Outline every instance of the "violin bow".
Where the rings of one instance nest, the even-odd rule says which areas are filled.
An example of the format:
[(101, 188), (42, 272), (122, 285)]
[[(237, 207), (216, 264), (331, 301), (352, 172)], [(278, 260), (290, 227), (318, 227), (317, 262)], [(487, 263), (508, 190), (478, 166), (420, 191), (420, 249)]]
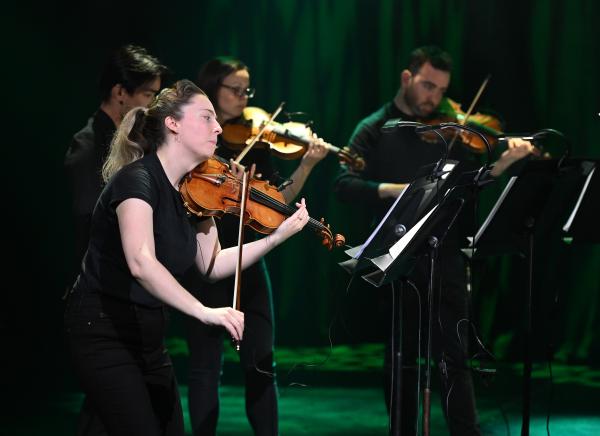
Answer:
[(267, 121), (263, 125), (257, 134), (250, 140), (246, 146), (240, 153), (234, 162), (238, 163), (241, 161), (254, 145), (261, 137), (269, 125), (279, 114), (282, 110), (285, 103), (286, 102), (282, 102)]
[[(244, 218), (249, 190), (249, 172), (243, 171), (240, 211), (240, 218), (238, 232), (238, 257), (236, 266), (232, 307), (239, 311), (240, 309), (242, 263), (242, 255), (244, 236)], [(240, 352), (240, 341), (234, 341), (236, 351)]]
[[(480, 98), (488, 83), (492, 75), (488, 75), (484, 80), (480, 86), (467, 111), (463, 119), (459, 121), (459, 125), (465, 125), (473, 110), (475, 106)], [(448, 150), (451, 150), (456, 140), (460, 133), (457, 131), (453, 137), (448, 147)]]
[[(240, 308), (241, 288), (242, 276), (241, 278), (242, 268), (242, 256), (244, 236), (244, 218), (249, 190), (249, 174), (245, 169), (243, 173), (240, 206), (240, 218), (238, 230), (238, 257), (236, 266), (232, 307), (239, 311)], [(274, 112), (266, 123), (264, 123), (260, 130), (249, 142), (237, 157), (234, 162), (239, 164), (240, 162), (260, 138), (268, 126), (276, 117), (280, 113), (284, 105), (283, 101)], [(240, 348), (240, 341), (234, 341), (236, 350), (239, 352)]]
[[(242, 257), (244, 234), (244, 218), (249, 190), (249, 173), (245, 169), (243, 173), (240, 206), (240, 218), (238, 230), (238, 257), (236, 266), (232, 307), (239, 311), (240, 308), (241, 289)], [(273, 113), (267, 122), (265, 122), (258, 133), (253, 137), (242, 151), (237, 157), (234, 162), (239, 164), (240, 162), (260, 138), (268, 126), (276, 117), (280, 113), (284, 105), (283, 101)], [(236, 351), (240, 351), (240, 342), (235, 340), (235, 345)]]

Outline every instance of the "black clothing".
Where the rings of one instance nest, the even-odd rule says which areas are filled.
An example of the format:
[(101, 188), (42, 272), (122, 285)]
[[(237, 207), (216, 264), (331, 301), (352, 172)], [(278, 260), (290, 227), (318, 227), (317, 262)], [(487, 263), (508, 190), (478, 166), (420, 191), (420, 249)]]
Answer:
[[(88, 247), (92, 213), (95, 205), (104, 185), (101, 174), (102, 165), (107, 155), (116, 127), (111, 118), (102, 110), (98, 109), (88, 120), (86, 126), (74, 135), (65, 156), (64, 164), (69, 185), (69, 189), (72, 199), (72, 209), (74, 232), (74, 242), (71, 271), (73, 275), (72, 283), (80, 270), (83, 258)], [(105, 436), (106, 432), (99, 417), (94, 411), (88, 397), (85, 396), (79, 416), (76, 435), (81, 436)]]
[[(437, 162), (445, 153), (445, 146), (441, 143), (429, 143), (422, 140), (411, 127), (399, 128), (395, 131), (383, 134), (380, 128), (390, 119), (400, 118), (405, 121), (414, 121), (414, 119), (400, 111), (393, 102), (389, 102), (359, 123), (351, 137), (349, 147), (365, 159), (365, 169), (361, 172), (347, 170), (342, 172), (336, 181), (334, 189), (340, 199), (347, 202), (360, 201), (375, 209), (374, 219), (379, 221), (396, 199), (381, 200), (378, 195), (378, 187), (380, 183), (409, 183), (414, 179), (419, 169), (423, 166)], [(450, 152), (448, 157), (460, 161), (464, 165), (472, 159), (465, 151), (463, 147), (456, 145)]]
[[(360, 172), (344, 169), (336, 181), (334, 190), (343, 201), (362, 202), (374, 210), (374, 220), (378, 223), (395, 199), (383, 201), (379, 198), (377, 189), (380, 183), (409, 183), (414, 179), (420, 167), (437, 162), (446, 153), (444, 144), (424, 142), (411, 127), (401, 128), (389, 133), (382, 133), (381, 128), (387, 120), (397, 118), (407, 121), (413, 120), (390, 102), (360, 122), (354, 132), (349, 143), (351, 150), (363, 156), (366, 164), (364, 171)], [(448, 410), (447, 419), (451, 434), (463, 436), (479, 434), (471, 377), (467, 365), (466, 336), (457, 334), (457, 324), (463, 319), (468, 319), (468, 305), (464, 262), (459, 251), (459, 232), (453, 229), (446, 237), (439, 253), (439, 270), (441, 274), (442, 285), (440, 293), (434, 296), (433, 353), (439, 368), (445, 368), (442, 375), (442, 401), (444, 411)], [(395, 282), (396, 292), (403, 292), (403, 333), (402, 434), (414, 434), (416, 411), (416, 389), (417, 383), (415, 366), (418, 349), (416, 326), (418, 322), (417, 293), (407, 284)], [(422, 325), (426, 333), (427, 262), (421, 262), (412, 274), (411, 279), (418, 289), (423, 314)], [(391, 338), (387, 338), (385, 365), (386, 378), (386, 401), (389, 406), (391, 375)], [(467, 164), (469, 158), (458, 144), (451, 150), (449, 157)], [(392, 304), (392, 291), (384, 293), (384, 306), (390, 320)]]
[[(276, 382), (273, 359), (273, 312), (270, 283), (266, 263), (262, 261), (256, 265), (245, 270), (242, 276), (241, 307), (245, 317), (244, 339), (241, 343), (239, 356), (244, 376), (247, 417), (256, 435), (278, 435)], [(189, 411), (194, 435), (215, 435), (219, 413), (219, 381), (221, 373), (224, 338), (224, 329), (203, 324), (186, 316), (187, 341), (190, 352), (188, 387)], [(207, 306), (214, 308), (232, 304), (233, 280), (224, 280), (209, 286), (204, 285), (194, 294)]]
[(187, 271), (193, 267), (197, 248), (195, 228), (186, 213), (179, 193), (170, 183), (156, 154), (152, 153), (126, 166), (113, 176), (101, 194), (94, 212), (89, 247), (83, 262), (83, 269), (75, 285), (76, 290), (81, 289), (86, 292), (107, 294), (131, 302), (150, 307), (159, 307), (163, 303), (149, 294), (130, 273), (123, 250), (116, 213), (117, 206), (124, 200), (131, 198), (138, 198), (148, 203), (153, 209), (154, 240), (156, 257), (176, 278), (181, 280)]
[(170, 358), (164, 345), (164, 336), (167, 326), (167, 310), (165, 306), (153, 308), (133, 304), (102, 294), (93, 294), (77, 291), (70, 296), (65, 317), (65, 325), (75, 370), (93, 412), (101, 418), (101, 425), (92, 430), (99, 431), (105, 428), (109, 436), (184, 436), (183, 416), (175, 376)]
[(108, 153), (110, 144), (116, 128), (111, 118), (99, 108), (96, 113), (88, 119), (86, 126), (74, 135), (65, 156), (64, 164), (70, 187), (72, 198), (72, 212), (74, 217), (75, 233), (75, 246), (74, 271), (79, 271), (84, 254), (87, 249), (93, 209), (104, 185), (101, 174), (102, 165)]
[[(278, 423), (277, 394), (273, 357), (273, 345), (274, 341), (272, 296), (271, 285), (265, 261), (262, 259), (242, 272), (241, 309), (245, 316), (244, 338), (240, 345), (240, 361), (244, 371), (246, 395), (246, 412), (250, 423), (256, 435), (278, 435)], [(219, 381), (221, 373), (224, 334), (225, 330), (220, 327), (208, 326), (188, 316), (186, 326), (188, 346), (190, 351), (189, 394), (189, 410), (194, 435), (215, 435), (219, 411)], [(193, 287), (197, 289), (195, 296), (204, 304), (210, 307), (218, 307), (231, 305), (234, 285), (234, 279), (230, 278), (211, 284), (199, 284)], [(237, 245), (239, 218), (226, 214), (222, 219), (216, 220), (221, 246), (225, 248)], [(243, 164), (247, 166), (256, 162), (257, 173), (261, 173), (263, 179), (270, 179), (274, 174), (269, 151), (264, 149), (252, 149), (244, 159)], [(218, 155), (228, 160), (238, 154), (221, 145), (217, 150)], [(253, 240), (258, 236), (248, 229), (245, 232), (245, 242)]]
[(65, 315), (65, 325), (75, 369), (93, 411), (99, 415), (109, 435), (183, 435), (183, 418), (173, 368), (164, 344), (167, 320), (165, 305), (148, 293), (132, 276), (125, 260), (116, 212), (117, 206), (126, 199), (135, 198), (143, 200), (152, 207), (155, 253), (158, 260), (180, 281), (193, 268), (197, 247), (194, 224), (187, 217), (178, 193), (170, 183), (156, 154), (149, 154), (125, 167), (113, 176), (102, 192), (93, 213), (89, 248), (84, 258), (82, 270), (70, 294)]

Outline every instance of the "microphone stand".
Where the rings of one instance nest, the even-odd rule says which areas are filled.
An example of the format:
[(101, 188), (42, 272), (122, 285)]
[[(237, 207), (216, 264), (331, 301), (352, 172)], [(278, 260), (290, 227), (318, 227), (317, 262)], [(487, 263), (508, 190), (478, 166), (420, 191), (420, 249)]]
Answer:
[[(491, 163), (491, 159), (492, 149), (490, 144), (486, 137), (480, 132), (478, 130), (468, 126), (454, 122), (447, 122), (434, 125), (422, 125), (415, 128), (415, 133), (423, 133), (429, 131), (434, 131), (446, 129), (450, 128), (460, 130), (464, 130), (474, 134), (478, 136), (483, 140), (486, 147), (487, 157), (487, 166), (489, 167)], [(449, 152), (447, 150), (446, 154)]]
[[(478, 131), (468, 126), (452, 122), (428, 125), (412, 121), (404, 121), (400, 119), (387, 120), (382, 129), (385, 133), (399, 128), (410, 127), (414, 128), (416, 133), (431, 131), (437, 134), (445, 145), (445, 154), (437, 163), (431, 175), (431, 180), (439, 180), (445, 174), (444, 165), (449, 155), (449, 147), (444, 137), (438, 130), (449, 128), (468, 131), (480, 137), (486, 146), (487, 154), (487, 165), (479, 170), (473, 181), (474, 186), (479, 187), (490, 182), (489, 175), (490, 171), (491, 147), (486, 137)], [(431, 376), (433, 299), (435, 275), (437, 271), (436, 263), (441, 240), (433, 236), (428, 241), (429, 251), (428, 307), (429, 315), (427, 338), (426, 381), (423, 396), (423, 435), (430, 436)], [(398, 413), (394, 413), (390, 435), (399, 435), (400, 418)], [(399, 386), (392, 397), (396, 400), (394, 405), (398, 404)], [(448, 230), (460, 212), (461, 205), (447, 230)], [(393, 373), (398, 377), (397, 370)], [(401, 367), (401, 363), (396, 365)]]
[[(438, 238), (432, 237), (429, 241), (430, 250), (429, 257), (429, 271), (428, 302), (429, 317), (427, 339), (426, 376), (425, 386), (423, 398), (423, 436), (430, 436), (431, 393), (431, 365), (432, 343), (433, 294), (435, 266), (437, 258), (439, 243)], [(465, 130), (481, 137), (486, 146), (487, 152), (487, 165), (483, 169), (479, 171), (475, 180), (475, 186), (479, 187), (488, 182), (486, 179), (490, 169), (491, 147), (487, 139), (484, 135), (474, 129), (464, 125), (452, 122), (435, 125), (424, 125), (415, 127), (415, 132), (420, 133), (428, 131), (434, 131), (443, 138), (443, 136), (437, 131), (450, 128), (460, 130)], [(446, 155), (443, 160), (447, 159), (448, 150), (448, 146), (446, 150)], [(439, 173), (440, 163), (436, 167)]]

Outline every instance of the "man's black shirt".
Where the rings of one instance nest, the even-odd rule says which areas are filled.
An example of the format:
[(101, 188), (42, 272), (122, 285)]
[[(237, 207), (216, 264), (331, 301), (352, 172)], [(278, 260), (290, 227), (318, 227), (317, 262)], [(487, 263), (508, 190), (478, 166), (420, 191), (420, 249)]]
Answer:
[(111, 118), (100, 108), (88, 121), (85, 127), (75, 134), (66, 153), (64, 163), (72, 196), (72, 211), (74, 216), (75, 232), (75, 270), (78, 270), (88, 245), (91, 219), (92, 213), (97, 200), (102, 190), (103, 184), (101, 173), (102, 164), (108, 153), (110, 144), (116, 128)]
[[(335, 182), (335, 189), (341, 200), (348, 202), (359, 201), (374, 209), (376, 219), (381, 218), (393, 203), (394, 199), (379, 199), (378, 188), (380, 183), (409, 183), (414, 180), (420, 168), (426, 165), (434, 164), (445, 155), (446, 150), (443, 142), (432, 143), (424, 141), (415, 132), (414, 127), (400, 127), (385, 133), (380, 130), (389, 119), (399, 119), (412, 122), (416, 119), (404, 113), (392, 102), (388, 102), (378, 110), (361, 121), (350, 138), (349, 145), (352, 150), (364, 158), (366, 166), (362, 172), (357, 172), (345, 167)], [(449, 158), (457, 160), (465, 165), (472, 161), (462, 146), (457, 145), (450, 151)]]
[[(381, 199), (378, 193), (379, 183), (397, 183), (405, 184), (413, 181), (422, 167), (435, 164), (446, 155), (446, 145), (442, 142), (427, 142), (420, 137), (412, 126), (399, 127), (383, 133), (381, 128), (388, 120), (395, 119), (406, 121), (415, 121), (415, 118), (404, 113), (392, 102), (388, 102), (378, 110), (361, 121), (357, 126), (349, 141), (351, 150), (362, 156), (366, 165), (360, 173), (344, 166), (336, 180), (334, 188), (337, 195), (343, 201), (352, 203), (360, 207), (366, 207), (373, 211), (373, 224), (378, 223), (394, 202), (395, 198)], [(473, 212), (473, 203), (466, 197), (466, 202), (458, 219), (445, 239), (444, 251), (453, 251), (465, 244), (466, 238), (474, 232)], [(475, 170), (480, 166), (477, 157), (458, 142), (449, 151), (448, 158), (458, 161), (460, 165), (454, 170), (459, 172)]]

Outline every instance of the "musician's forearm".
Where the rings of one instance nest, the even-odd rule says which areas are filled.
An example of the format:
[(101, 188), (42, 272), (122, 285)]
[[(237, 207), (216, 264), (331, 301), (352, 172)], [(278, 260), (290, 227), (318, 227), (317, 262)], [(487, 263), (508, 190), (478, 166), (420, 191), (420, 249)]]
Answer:
[[(236, 266), (238, 259), (238, 246), (221, 250), (216, 253), (212, 267), (206, 274), (206, 278), (210, 281), (217, 281), (235, 274)], [(245, 269), (255, 263), (281, 242), (276, 234), (272, 234), (259, 240), (247, 243), (242, 246), (242, 269)]]
[(303, 187), (314, 166), (314, 165), (305, 163), (303, 160), (300, 164), (296, 169), (290, 178), (294, 182), (282, 189), (282, 192), (284, 199), (287, 204), (291, 203), (297, 196), (299, 194)]

